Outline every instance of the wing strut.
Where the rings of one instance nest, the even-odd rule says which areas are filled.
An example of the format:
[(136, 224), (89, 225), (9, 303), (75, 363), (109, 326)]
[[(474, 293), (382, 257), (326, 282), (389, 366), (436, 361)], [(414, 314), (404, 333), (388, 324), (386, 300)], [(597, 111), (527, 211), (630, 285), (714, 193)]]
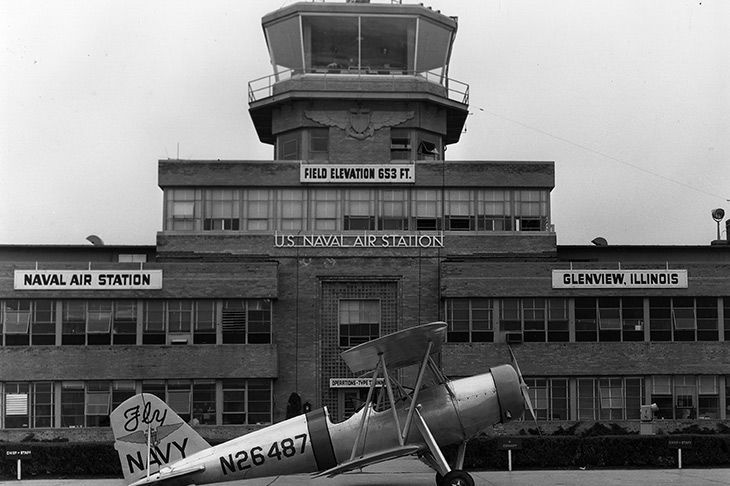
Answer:
[(441, 451), (419, 410), (420, 406), (416, 408), (415, 415), (416, 424), (427, 445), (429, 450), (438, 469), (438, 472), (444, 476), (451, 471), (451, 469)]
[(402, 447), (404, 444), (404, 440), (400, 433), (400, 429), (401, 430), (395, 402), (392, 388), (387, 369), (387, 365), (385, 361), (385, 356), (381, 354), (381, 361), (384, 378), (385, 383), (390, 403), (390, 407), (393, 415), (396, 427), (396, 432), (398, 436), (399, 444)]
[(407, 440), (408, 435), (413, 418), (413, 414), (416, 409), (418, 396), (422, 383), (426, 367), (429, 362), (431, 350), (433, 346), (433, 342), (429, 340), (418, 374), (417, 381), (414, 390), (404, 427), (402, 435), (403, 440)]
[(372, 406), (371, 408), (371, 402), (374, 390), (382, 363), (382, 355), (373, 373), (372, 381), (368, 393), (364, 408), (363, 415), (351, 454), (349, 461), (353, 461), (358, 451), (361, 447), (361, 443), (363, 439), (362, 434), (363, 430), (366, 428)]

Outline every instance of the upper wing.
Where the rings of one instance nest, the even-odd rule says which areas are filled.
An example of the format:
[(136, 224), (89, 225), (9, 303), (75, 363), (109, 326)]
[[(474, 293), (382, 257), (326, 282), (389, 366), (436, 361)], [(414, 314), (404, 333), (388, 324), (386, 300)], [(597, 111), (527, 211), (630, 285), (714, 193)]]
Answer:
[(331, 477), (346, 472), (392, 459), (415, 454), (424, 449), (424, 445), (406, 445), (373, 453), (366, 455), (350, 461), (345, 462), (325, 471), (317, 473), (312, 477), (320, 477), (324, 476)]
[(408, 328), (353, 347), (340, 354), (353, 373), (360, 373), (364, 371), (371, 371), (377, 367), (381, 354), (385, 359), (389, 370), (420, 363), (423, 361), (429, 343), (433, 344), (429, 353), (433, 354), (439, 352), (441, 346), (445, 340), (447, 324), (443, 322), (434, 322), (432, 323)]

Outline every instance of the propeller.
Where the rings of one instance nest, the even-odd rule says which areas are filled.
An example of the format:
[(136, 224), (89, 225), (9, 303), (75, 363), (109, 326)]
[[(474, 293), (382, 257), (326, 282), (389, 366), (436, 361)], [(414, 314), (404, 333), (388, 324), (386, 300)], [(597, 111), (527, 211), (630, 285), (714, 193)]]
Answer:
[(516, 357), (510, 345), (508, 343), (508, 349), (511, 357), (512, 363), (514, 368), (517, 373), (522, 394), (524, 400), (531, 414), (539, 435), (542, 435), (532, 403), (528, 392), (529, 388), (525, 382), (517, 361)]

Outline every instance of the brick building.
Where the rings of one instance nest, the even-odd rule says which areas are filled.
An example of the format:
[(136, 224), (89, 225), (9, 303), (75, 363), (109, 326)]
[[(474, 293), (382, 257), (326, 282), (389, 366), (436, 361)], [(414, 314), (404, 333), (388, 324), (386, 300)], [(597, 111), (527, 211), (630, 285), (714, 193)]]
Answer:
[(137, 391), (156, 393), (211, 438), (224, 438), (285, 417), (292, 393), (313, 407), (327, 406), (334, 420), (349, 416), (368, 391), (353, 378), (338, 355), (343, 349), (393, 331), (436, 320), (449, 322), (448, 341), (440, 358), (447, 377), (472, 375), (509, 360), (506, 342), (515, 350), (540, 419), (555, 425), (575, 421), (638, 422), (640, 404), (657, 402), (662, 419), (714, 424), (727, 419), (730, 374), (730, 247), (558, 246), (550, 218), (550, 193), (554, 186), (553, 161), (448, 161), (445, 148), (460, 139), (468, 112), (468, 86), (448, 77), (448, 66), (458, 20), (419, 5), (317, 2), (293, 4), (265, 16), (262, 21), (274, 73), (249, 83), (249, 111), (261, 142), (274, 146), (273, 161), (159, 160), (158, 184), (164, 194), (163, 225), (154, 247), (87, 246), (0, 246), (0, 439), (27, 435), (110, 438), (107, 415), (113, 407)]

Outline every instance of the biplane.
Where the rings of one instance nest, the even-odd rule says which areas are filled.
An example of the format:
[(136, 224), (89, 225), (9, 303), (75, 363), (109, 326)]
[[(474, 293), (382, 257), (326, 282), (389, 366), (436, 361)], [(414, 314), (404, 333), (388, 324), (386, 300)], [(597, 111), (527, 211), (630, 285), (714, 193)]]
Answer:
[[(432, 357), (439, 352), (446, 337), (446, 323), (436, 322), (402, 330), (356, 346), (343, 352), (341, 356), (354, 374), (371, 379), (367, 397), (362, 407), (346, 421), (335, 423), (330, 421), (326, 407), (291, 418), (212, 447), (160, 399), (146, 392), (132, 397), (111, 412), (111, 423), (126, 482), (134, 486), (150, 484), (180, 485), (199, 484), (294, 474), (311, 473), (316, 477), (331, 477), (398, 457), (415, 456), (436, 471), (436, 486), (473, 486), (473, 478), (463, 468), (467, 441), (491, 426), (520, 418), (527, 406), (534, 417), (526, 386), (511, 351), (514, 366), (506, 364), (491, 368), (488, 373), (452, 380), (447, 379)], [(442, 451), (442, 446), (458, 443), (455, 462), (449, 465)], [(397, 378), (399, 370), (410, 366), (412, 387), (404, 387)]]

